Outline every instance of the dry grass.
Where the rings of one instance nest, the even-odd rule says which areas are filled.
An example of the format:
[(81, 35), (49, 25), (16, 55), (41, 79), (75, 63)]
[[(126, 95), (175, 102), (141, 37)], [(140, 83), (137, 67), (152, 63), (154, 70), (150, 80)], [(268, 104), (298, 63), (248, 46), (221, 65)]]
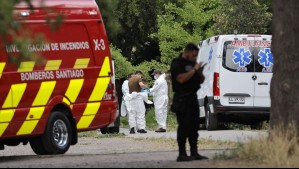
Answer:
[[(199, 149), (218, 149), (216, 150), (223, 149), (234, 149), (239, 147), (240, 145), (239, 143), (227, 141), (218, 141), (207, 139), (200, 139), (198, 142)], [(136, 141), (145, 142), (149, 142), (162, 144), (170, 146), (175, 149), (177, 149), (177, 141), (174, 139), (169, 139), (164, 138), (160, 139), (135, 139)], [(186, 146), (189, 147), (189, 146), (190, 145)]]
[(123, 134), (109, 134), (103, 135), (98, 133), (100, 132), (94, 131), (91, 131), (87, 132), (83, 132), (78, 134), (78, 137), (81, 138), (95, 138), (99, 139), (114, 138), (125, 138), (125, 135)]
[(297, 131), (295, 127), (291, 127), (283, 133), (284, 130), (273, 130), (270, 138), (262, 138), (258, 140), (253, 140), (250, 142), (241, 146), (240, 151), (233, 157), (226, 160), (218, 161), (218, 165), (221, 166), (220, 164), (224, 164), (228, 167), (236, 167), (234, 162), (238, 162), (238, 167), (256, 167), (279, 168), (290, 168), (299, 166), (299, 152), (298, 135)]

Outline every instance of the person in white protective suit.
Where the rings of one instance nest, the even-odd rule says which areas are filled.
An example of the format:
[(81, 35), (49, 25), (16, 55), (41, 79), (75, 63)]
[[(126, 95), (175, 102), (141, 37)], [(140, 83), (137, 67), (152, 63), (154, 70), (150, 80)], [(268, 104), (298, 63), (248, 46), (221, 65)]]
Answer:
[(146, 111), (144, 102), (153, 103), (149, 101), (148, 100), (148, 94), (144, 92), (141, 92), (142, 89), (146, 89), (148, 87), (143, 83), (142, 78), (143, 74), (141, 71), (137, 71), (134, 76), (131, 77), (129, 81), (129, 94), (126, 95), (125, 100), (128, 112), (129, 117), (130, 133), (131, 134), (135, 134), (137, 129), (137, 132), (143, 134), (147, 133), (146, 128), (146, 124), (145, 115)]
[(167, 123), (168, 105), (168, 99), (169, 101), (168, 94), (168, 85), (166, 79), (166, 74), (162, 74), (161, 71), (156, 70), (153, 74), (155, 76), (156, 82), (155, 80), (155, 85), (150, 89), (150, 93), (152, 94), (154, 98), (154, 102), (155, 110), (156, 120), (159, 126), (159, 129), (155, 131), (158, 133), (162, 133), (166, 132), (167, 127)]
[(134, 74), (130, 74), (127, 76), (127, 80), (125, 80), (122, 86), (123, 100), (122, 99), (121, 110), (121, 116), (126, 117), (128, 115), (128, 111), (126, 106), (125, 101), (124, 99), (127, 94), (129, 94), (129, 80), (132, 76)]

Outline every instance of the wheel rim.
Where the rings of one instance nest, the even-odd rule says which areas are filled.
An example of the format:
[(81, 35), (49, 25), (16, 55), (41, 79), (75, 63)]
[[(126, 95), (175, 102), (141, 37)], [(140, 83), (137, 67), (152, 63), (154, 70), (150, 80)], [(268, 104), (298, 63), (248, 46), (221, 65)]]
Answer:
[(53, 130), (53, 136), (55, 144), (59, 147), (65, 147), (67, 145), (68, 141), (68, 130), (66, 125), (62, 120), (58, 120), (54, 123)]

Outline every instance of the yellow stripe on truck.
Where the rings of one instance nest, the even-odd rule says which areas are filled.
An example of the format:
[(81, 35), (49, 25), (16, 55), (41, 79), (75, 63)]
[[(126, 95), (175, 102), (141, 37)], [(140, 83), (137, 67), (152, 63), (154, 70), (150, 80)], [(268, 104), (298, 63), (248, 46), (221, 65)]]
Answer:
[(91, 59), (88, 58), (84, 59), (77, 59), (75, 64), (74, 69), (84, 69), (88, 67), (90, 60)]
[(32, 72), (34, 68), (35, 64), (35, 62), (21, 62), (20, 66), (19, 67), (18, 72)]
[(84, 79), (78, 79), (74, 80), (71, 80), (68, 88), (65, 95), (66, 95), (66, 97), (72, 102), (70, 103), (75, 103), (82, 88), (84, 83)]
[(4, 110), (0, 111), (0, 123), (9, 123), (12, 119), (14, 116), (14, 114), (15, 110)]
[(23, 95), (25, 92), (27, 85), (28, 84), (24, 83), (22, 84), (16, 84), (12, 85), (9, 93), (2, 107), (5, 108), (18, 107), (19, 104), (23, 96)]
[[(100, 76), (97, 80), (96, 84), (91, 95), (89, 99), (89, 102), (93, 102), (102, 101), (103, 98), (106, 92), (111, 79), (110, 74), (111, 72), (110, 61), (109, 57), (106, 57), (105, 59), (99, 75)], [(88, 104), (85, 110), (83, 115), (77, 125), (78, 130), (79, 129), (82, 129), (89, 128), (100, 108), (101, 104), (100, 102), (98, 103), (92, 103)]]
[[(75, 103), (79, 95), (84, 83), (84, 79), (74, 79), (76, 80), (71, 80), (67, 90), (65, 94), (65, 96), (69, 99), (71, 103)], [(90, 60), (91, 59), (87, 58), (85, 59), (77, 59), (75, 65), (74, 64), (74, 69), (83, 69), (88, 67)]]
[(91, 95), (89, 99), (89, 102), (100, 101), (102, 100), (105, 94), (108, 87), (109, 83), (111, 79), (110, 75), (111, 71), (110, 65), (110, 61), (109, 57), (106, 57), (101, 70), (100, 75), (99, 73), (100, 78), (98, 78), (95, 86)]
[(18, 132), (17, 135), (27, 135), (32, 133), (38, 124), (38, 123), (42, 116), (45, 110), (45, 108), (44, 107), (40, 107), (38, 108), (31, 108), (29, 113), (27, 117), (25, 122), (24, 122), (22, 126)]
[(66, 98), (63, 98), (63, 103), (67, 104), (65, 105), (71, 106), (71, 105), (70, 101)]
[(0, 78), (1, 80), (4, 69), (6, 65), (6, 64), (7, 63), (3, 62), (1, 63), (0, 64)]
[(12, 119), (13, 119), (15, 110), (4, 110), (0, 111), (0, 138), (6, 130), (8, 126)]
[(46, 65), (45, 70), (45, 71), (58, 70), (60, 68), (62, 61), (63, 60), (49, 60)]
[(86, 108), (78, 124), (77, 123), (77, 128), (80, 129), (88, 128), (92, 122), (95, 116), (98, 112), (101, 105), (101, 103), (89, 103)]
[(38, 93), (34, 101), (32, 106), (43, 106), (47, 105), (50, 98), (53, 92), (56, 85), (56, 81), (53, 81), (49, 82), (44, 82), (42, 83)]

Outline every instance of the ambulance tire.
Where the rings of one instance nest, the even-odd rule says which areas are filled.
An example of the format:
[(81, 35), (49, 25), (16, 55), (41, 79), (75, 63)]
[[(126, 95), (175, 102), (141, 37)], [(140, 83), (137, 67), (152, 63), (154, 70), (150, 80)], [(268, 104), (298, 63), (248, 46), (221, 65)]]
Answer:
[(210, 107), (208, 104), (206, 107), (206, 123), (205, 121), (206, 129), (209, 131), (213, 131), (218, 129), (219, 124), (217, 115), (211, 113)]
[(46, 150), (48, 155), (65, 154), (69, 149), (71, 144), (72, 136), (72, 130), (71, 125), (68, 119), (64, 113), (60, 112), (53, 112), (50, 116), (45, 132), (45, 133), (42, 137), (42, 142)]

